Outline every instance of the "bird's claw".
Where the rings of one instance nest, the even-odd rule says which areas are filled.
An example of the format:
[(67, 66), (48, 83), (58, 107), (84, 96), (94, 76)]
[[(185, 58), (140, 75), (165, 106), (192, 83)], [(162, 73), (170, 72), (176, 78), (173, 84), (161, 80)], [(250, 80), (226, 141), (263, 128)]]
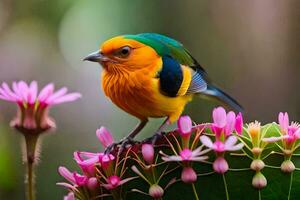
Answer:
[(155, 145), (158, 139), (159, 139), (163, 136), (162, 132), (156, 132), (154, 135), (142, 141), (144, 142), (141, 143), (152, 143), (150, 144)]
[(130, 146), (131, 146), (136, 143), (131, 137), (127, 137), (123, 138), (120, 142), (113, 143), (106, 148), (104, 152), (105, 154), (109, 154), (114, 151), (118, 148), (118, 155), (120, 155), (124, 150), (125, 149), (129, 147)]

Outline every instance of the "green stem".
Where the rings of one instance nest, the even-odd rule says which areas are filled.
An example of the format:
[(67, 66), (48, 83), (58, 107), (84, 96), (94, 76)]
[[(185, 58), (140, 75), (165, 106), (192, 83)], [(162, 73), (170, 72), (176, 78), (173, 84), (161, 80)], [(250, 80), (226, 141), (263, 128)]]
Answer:
[(258, 193), (258, 199), (261, 200), (261, 190), (259, 188)]
[(290, 196), (292, 187), (293, 179), (293, 173), (292, 171), (291, 175), (289, 188), (288, 199), (289, 200), (290, 200)]
[(196, 184), (192, 183), (192, 186), (194, 194), (196, 200), (200, 200), (199, 199), (196, 188), (195, 189), (195, 185)]
[(39, 135), (27, 134), (23, 136), (25, 136), (26, 148), (27, 175), (25, 179), (26, 189), (27, 187), (27, 192), (26, 197), (27, 195), (27, 200), (35, 200), (35, 194), (34, 175), (34, 165), (36, 158), (35, 156), (36, 146), (38, 139)]
[(222, 174), (224, 186), (226, 195), (226, 200), (229, 200), (229, 195), (228, 191), (227, 184), (225, 176), (225, 174)]

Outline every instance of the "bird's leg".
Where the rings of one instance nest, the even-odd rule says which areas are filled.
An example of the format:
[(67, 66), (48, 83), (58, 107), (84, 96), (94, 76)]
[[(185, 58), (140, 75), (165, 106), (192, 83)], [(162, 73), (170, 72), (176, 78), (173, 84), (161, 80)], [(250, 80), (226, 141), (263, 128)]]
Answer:
[(144, 128), (148, 121), (149, 120), (142, 120), (144, 121), (140, 121), (138, 125), (130, 132), (128, 136), (124, 137), (120, 142), (114, 143), (113, 143), (106, 148), (104, 153), (107, 154), (108, 154), (114, 150), (116, 146), (120, 146), (119, 149), (118, 154), (121, 154), (124, 149), (125, 149), (127, 145), (130, 145), (134, 143), (134, 137)]
[(160, 126), (152, 137), (148, 138), (143, 141), (143, 143), (152, 143), (154, 145), (159, 138), (161, 138), (162, 134), (162, 133), (164, 129), (168, 124), (169, 118), (167, 117)]

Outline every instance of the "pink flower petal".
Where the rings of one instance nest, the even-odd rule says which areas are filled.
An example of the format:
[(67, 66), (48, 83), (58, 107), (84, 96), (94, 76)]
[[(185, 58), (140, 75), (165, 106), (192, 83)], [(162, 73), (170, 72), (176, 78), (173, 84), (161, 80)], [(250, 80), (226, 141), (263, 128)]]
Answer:
[(66, 167), (60, 166), (58, 170), (60, 175), (62, 176), (71, 183), (74, 184), (76, 184), (76, 181), (73, 175), (74, 174), (70, 172)]
[(60, 89), (55, 92), (50, 96), (49, 97), (46, 101), (46, 103), (51, 105), (55, 99), (56, 99), (63, 96), (67, 93), (68, 89), (65, 87), (64, 87)]
[(287, 133), (289, 125), (289, 117), (287, 112), (284, 113), (280, 112), (278, 116), (278, 121), (280, 126), (283, 131), (285, 131), (285, 133)]
[(224, 127), (226, 124), (226, 118), (227, 118), (225, 109), (222, 107), (217, 107), (219, 108), (215, 108), (213, 111), (213, 122), (219, 126), (220, 127)]
[(226, 121), (225, 133), (227, 136), (230, 135), (234, 130), (236, 118), (236, 116), (234, 112), (231, 111), (227, 114)]
[(237, 151), (242, 149), (244, 145), (243, 143), (239, 143), (233, 146), (230, 146), (232, 147), (225, 149), (228, 151)]
[(54, 84), (52, 83), (50, 83), (46, 85), (41, 91), (38, 96), (38, 99), (39, 101), (44, 103), (52, 94), (54, 90)]
[(229, 148), (233, 146), (237, 141), (238, 140), (237, 137), (233, 136), (231, 136), (227, 138), (224, 144), (225, 146), (225, 148)]
[(96, 130), (96, 135), (104, 148), (108, 147), (110, 145), (114, 142), (113, 138), (109, 130), (102, 126), (101, 128), (100, 126), (100, 128)]
[(174, 162), (179, 161), (177, 162), (182, 161), (182, 158), (180, 156), (176, 156), (174, 155), (172, 156), (166, 156), (162, 157), (162, 161), (163, 160), (167, 162), (176, 161)]
[(213, 148), (213, 143), (211, 139), (207, 136), (204, 135), (200, 137), (200, 140), (202, 143), (203, 144), (207, 147), (211, 149)]
[(122, 185), (136, 178), (137, 177), (130, 177), (128, 178), (122, 179), (119, 183), (119, 185)]
[(34, 104), (36, 100), (37, 96), (38, 88), (37, 83), (36, 81), (32, 81), (29, 87), (29, 92), (27, 96), (27, 100), (29, 104)]
[(75, 200), (75, 196), (73, 192), (69, 192), (68, 195), (64, 196), (64, 200)]
[(241, 111), (240, 114), (239, 112), (236, 118), (235, 124), (235, 128), (236, 132), (240, 135), (242, 134), (243, 126), (243, 119)]
[(147, 164), (151, 165), (152, 163), (153, 165), (154, 157), (154, 149), (152, 144), (143, 144), (142, 147), (142, 153), (143, 157)]
[(294, 134), (297, 139), (299, 139), (300, 137), (300, 128), (298, 128), (296, 132)]
[(79, 97), (80, 99), (82, 95), (79, 93), (72, 93), (65, 95), (57, 98), (53, 100), (54, 101), (50, 104), (59, 104), (67, 102), (71, 102), (77, 100)]
[(191, 134), (192, 128), (192, 121), (190, 117), (188, 116), (181, 116), (177, 122), (178, 128), (181, 136), (189, 136)]
[(8, 84), (4, 82), (3, 84), (2, 82), (2, 87), (5, 92), (7, 96), (8, 97), (12, 100), (14, 101), (18, 101), (21, 100), (21, 97), (20, 97), (16, 94), (9, 88)]
[(62, 186), (67, 188), (68, 189), (72, 190), (73, 191), (77, 191), (76, 186), (73, 185), (68, 183), (62, 182), (58, 182), (60, 183), (56, 183), (56, 185)]
[(262, 141), (265, 142), (271, 143), (276, 142), (285, 138), (289, 138), (288, 137), (286, 134), (285, 136), (273, 137), (263, 138)]
[(85, 186), (87, 183), (88, 179), (85, 175), (81, 175), (75, 172), (74, 171), (73, 176), (77, 185), (80, 186)]
[(27, 97), (29, 92), (29, 88), (27, 84), (28, 83), (23, 82), (25, 81), (21, 81), (17, 83), (18, 90), (20, 93), (21, 98), (22, 96), (23, 101), (27, 103), (28, 102), (28, 98)]

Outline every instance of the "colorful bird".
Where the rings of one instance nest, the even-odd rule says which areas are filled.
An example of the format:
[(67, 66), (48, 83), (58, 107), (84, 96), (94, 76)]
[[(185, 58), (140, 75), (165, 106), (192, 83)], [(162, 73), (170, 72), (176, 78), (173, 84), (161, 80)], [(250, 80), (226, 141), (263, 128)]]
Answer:
[(102, 78), (102, 86), (106, 96), (110, 98), (112, 102), (125, 111), (139, 119), (141, 121), (134, 130), (125, 138), (119, 143), (123, 147), (129, 143), (144, 127), (148, 121), (148, 118), (161, 118), (165, 117), (166, 119), (157, 131), (153, 138), (153, 142), (159, 137), (164, 127), (167, 123), (172, 123), (177, 120), (183, 111), (186, 104), (196, 95), (204, 96), (216, 99), (228, 106), (232, 107), (236, 110), (241, 111), (242, 107), (231, 97), (211, 83), (205, 71), (180, 42), (163, 35), (154, 33), (141, 33), (143, 34), (117, 36), (104, 42), (99, 50), (87, 56), (84, 60), (100, 63), (103, 67)]

